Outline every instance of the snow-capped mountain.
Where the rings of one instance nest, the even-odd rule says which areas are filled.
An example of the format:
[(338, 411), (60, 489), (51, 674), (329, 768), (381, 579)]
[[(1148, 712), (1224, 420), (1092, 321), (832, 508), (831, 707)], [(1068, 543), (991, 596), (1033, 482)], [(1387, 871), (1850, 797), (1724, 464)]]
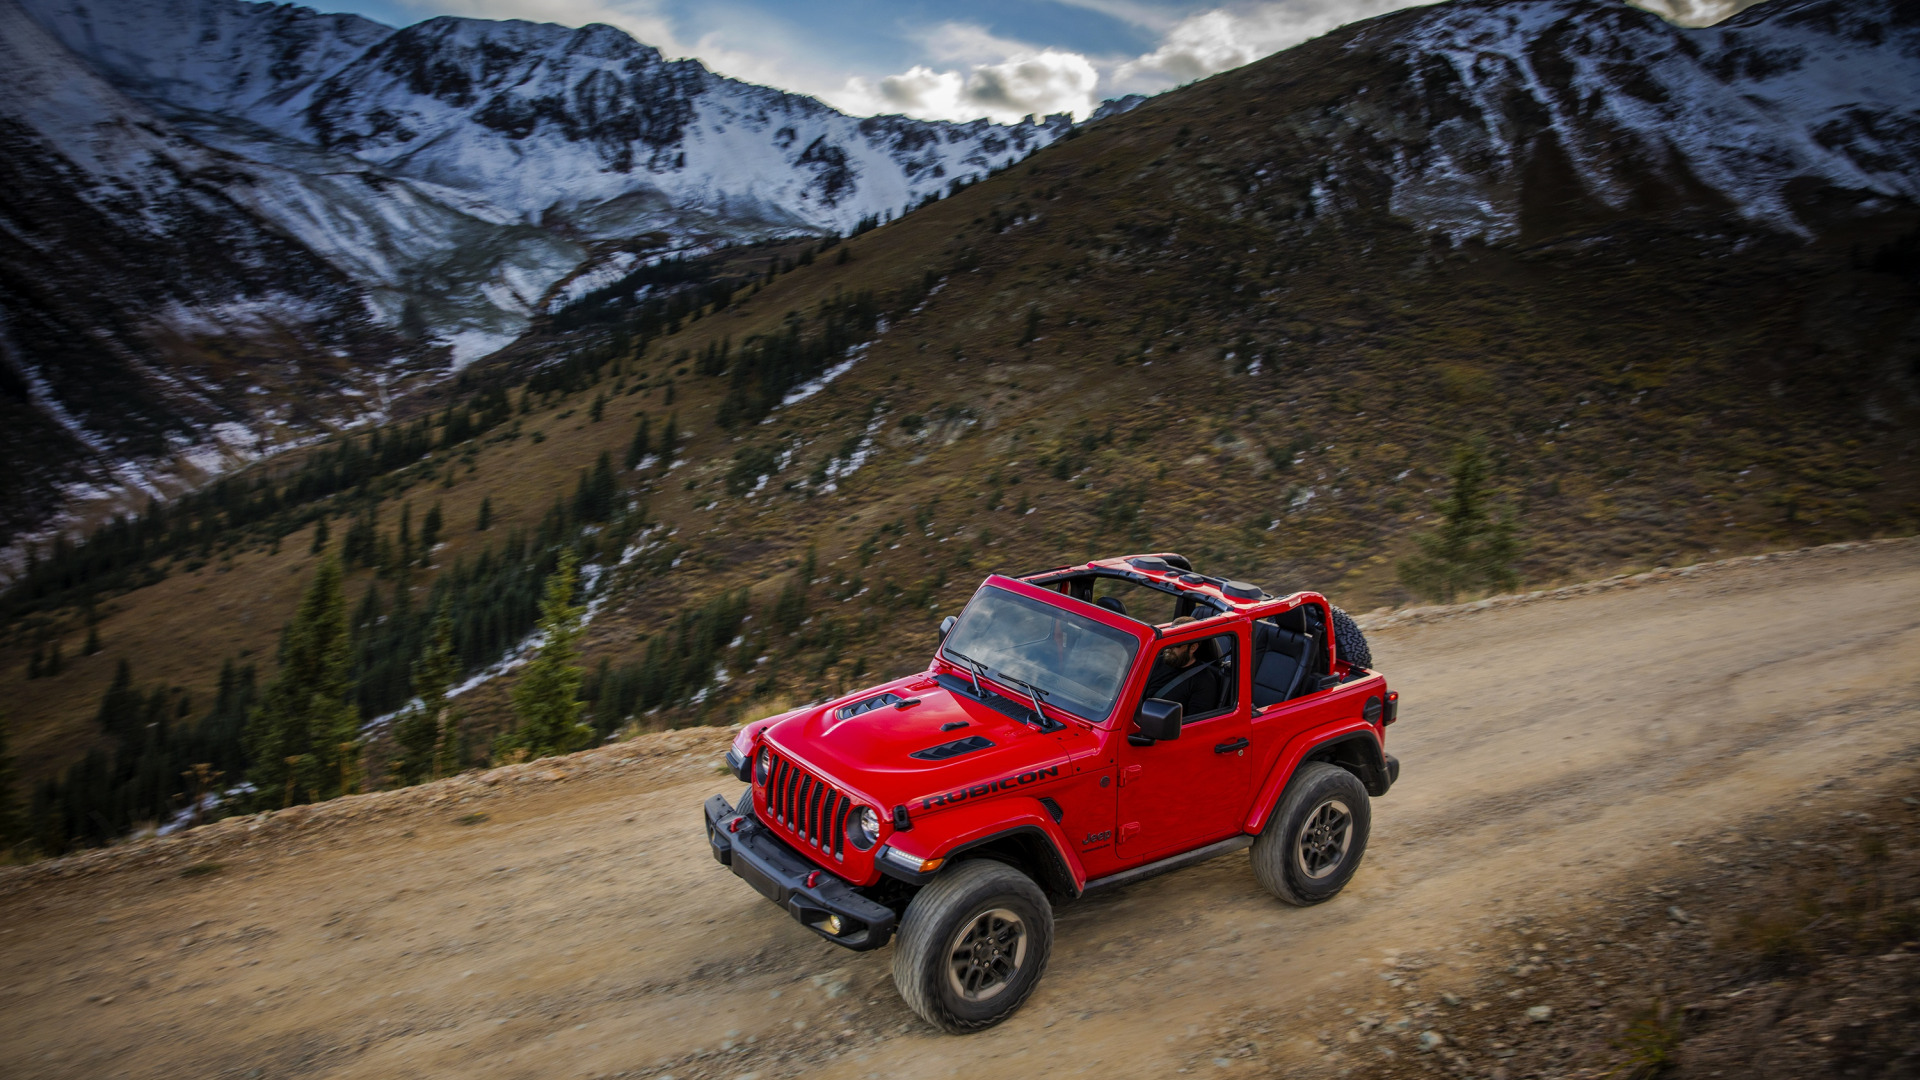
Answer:
[(182, 136), (80, 63), (10, 1), (0, 5), (0, 183), (0, 426), (0, 526), (50, 506), (62, 481), (158, 491), (142, 468), (118, 464), (128, 459), (158, 459), (206, 440), (202, 472), (229, 456), (253, 454), (248, 390), (289, 386), (298, 368), (316, 372), (391, 357), (398, 344), (366, 318), (362, 288), (247, 205), (259, 176), (238, 172), (224, 156)]
[[(78, 463), (187, 456), (185, 482), (345, 417), (378, 419), (388, 395), (501, 348), (534, 316), (652, 257), (737, 239), (844, 230), (1008, 163), (1068, 133), (1066, 116), (1010, 125), (848, 117), (812, 99), (721, 77), (606, 28), (442, 18), (397, 30), (357, 17), (237, 0), (0, 0), (0, 404), (0, 512), (58, 501), (52, 482), (164, 487), (148, 470), (84, 471)], [(1321, 105), (1273, 117), (1259, 140), (1180, 142), (1195, 161), (1237, 156), (1245, 167), (1222, 212), (1280, 218), (1302, 232), (1328, 227), (1348, 211), (1387, 212), (1428, 231), (1497, 244), (1568, 233), (1595, 221), (1682, 211), (1735, 230), (1805, 237), (1852, 210), (1920, 199), (1920, 0), (1768, 0), (1713, 28), (1683, 29), (1620, 0), (1456, 0), (1373, 19), (1179, 94), (1215, 95), (1217, 110), (1259, 109), (1262, 86), (1320, 85)], [(1145, 133), (1157, 125), (1155, 105), (1130, 96), (1103, 108), (1100, 124)]]
[[(40, 460), (32, 487), (55, 477), (91, 487), (167, 487), (150, 469), (123, 464), (201, 447), (188, 479), (311, 430), (316, 414), (361, 413), (411, 370), (465, 365), (516, 338), (552, 288), (594, 258), (621, 265), (686, 247), (774, 235), (839, 232), (1017, 159), (1069, 130), (1066, 116), (1014, 125), (849, 117), (810, 99), (713, 75), (695, 61), (671, 61), (613, 28), (440, 18), (399, 31), (361, 18), (241, 0), (0, 0), (0, 143), (9, 191), (0, 215), (11, 242), (0, 254), (0, 345), (17, 380), (4, 452)], [(118, 478), (77, 462), (117, 462)]]
[[(1753, 227), (1805, 236), (1823, 198), (1920, 200), (1920, 4), (1903, 0), (1770, 0), (1710, 28), (1686, 29), (1614, 0), (1460, 0), (1376, 22), (1347, 42), (1352, 53), (1378, 52), (1391, 60), (1399, 85), (1361, 89), (1350, 104), (1355, 136), (1346, 159), (1384, 172), (1394, 212), (1435, 231), (1496, 241), (1520, 236), (1529, 215), (1651, 212), (1679, 205), (1727, 209)], [(1388, 99), (1369, 109), (1367, 91)]]
[(401, 177), (457, 191), (501, 221), (548, 227), (561, 220), (574, 235), (614, 239), (659, 229), (757, 236), (772, 230), (846, 230), (866, 215), (900, 211), (925, 195), (1023, 155), (1067, 130), (1066, 116), (1009, 126), (918, 121), (900, 117), (852, 118), (809, 98), (716, 76), (695, 60), (665, 61), (658, 51), (613, 28), (439, 17), (398, 31), (359, 18), (230, 0), (24, 0), (47, 29), (124, 91), (213, 145), (247, 156), (262, 155), (262, 136), (348, 157)]

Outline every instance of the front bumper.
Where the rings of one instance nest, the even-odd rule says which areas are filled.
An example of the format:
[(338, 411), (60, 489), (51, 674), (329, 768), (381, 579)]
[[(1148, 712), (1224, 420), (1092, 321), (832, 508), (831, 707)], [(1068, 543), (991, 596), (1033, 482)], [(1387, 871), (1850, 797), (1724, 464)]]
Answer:
[[(750, 800), (737, 810), (723, 796), (714, 795), (704, 805), (706, 831), (714, 857), (767, 898), (790, 913), (800, 923), (830, 941), (859, 952), (887, 945), (898, 920), (893, 910), (858, 893), (847, 881), (815, 865), (763, 826), (754, 815)], [(837, 935), (827, 927), (829, 916), (838, 916), (843, 928)], [(737, 831), (728, 831), (735, 817), (741, 819)], [(807, 886), (808, 877), (817, 874), (814, 885)]]

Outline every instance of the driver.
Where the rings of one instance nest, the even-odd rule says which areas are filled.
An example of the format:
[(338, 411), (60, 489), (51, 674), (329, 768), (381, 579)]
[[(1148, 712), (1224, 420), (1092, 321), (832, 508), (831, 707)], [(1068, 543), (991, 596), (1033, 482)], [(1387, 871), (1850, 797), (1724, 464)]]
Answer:
[[(1222, 685), (1220, 676), (1211, 665), (1202, 663), (1198, 658), (1199, 639), (1163, 649), (1156, 659), (1148, 681), (1146, 696), (1180, 703), (1189, 716), (1211, 710), (1218, 704)], [(1176, 626), (1197, 621), (1190, 616), (1181, 616), (1172, 623)]]

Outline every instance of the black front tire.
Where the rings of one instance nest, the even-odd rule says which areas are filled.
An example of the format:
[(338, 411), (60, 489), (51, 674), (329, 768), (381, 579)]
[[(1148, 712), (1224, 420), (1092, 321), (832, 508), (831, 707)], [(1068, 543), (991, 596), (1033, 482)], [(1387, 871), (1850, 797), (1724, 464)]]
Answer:
[(1357, 777), (1341, 767), (1325, 762), (1310, 762), (1300, 767), (1250, 852), (1251, 865), (1260, 884), (1282, 901), (1295, 906), (1308, 906), (1329, 900), (1342, 890), (1357, 869), (1363, 857), (1370, 829), (1370, 805), (1368, 793)]
[(957, 865), (918, 892), (907, 907), (896, 942), (892, 968), (894, 980), (903, 999), (923, 1019), (949, 1033), (962, 1034), (993, 1026), (1013, 1014), (1033, 991), (1049, 959), (1054, 915), (1044, 892), (1025, 874), (1001, 862), (974, 859)]

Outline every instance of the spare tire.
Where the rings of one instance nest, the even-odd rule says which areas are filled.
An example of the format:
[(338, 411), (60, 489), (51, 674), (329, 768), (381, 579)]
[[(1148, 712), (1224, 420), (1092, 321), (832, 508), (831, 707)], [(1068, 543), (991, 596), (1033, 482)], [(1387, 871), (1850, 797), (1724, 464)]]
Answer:
[(1359, 668), (1372, 669), (1373, 663), (1369, 645), (1363, 633), (1351, 616), (1339, 607), (1331, 607), (1333, 627), (1338, 657)]

